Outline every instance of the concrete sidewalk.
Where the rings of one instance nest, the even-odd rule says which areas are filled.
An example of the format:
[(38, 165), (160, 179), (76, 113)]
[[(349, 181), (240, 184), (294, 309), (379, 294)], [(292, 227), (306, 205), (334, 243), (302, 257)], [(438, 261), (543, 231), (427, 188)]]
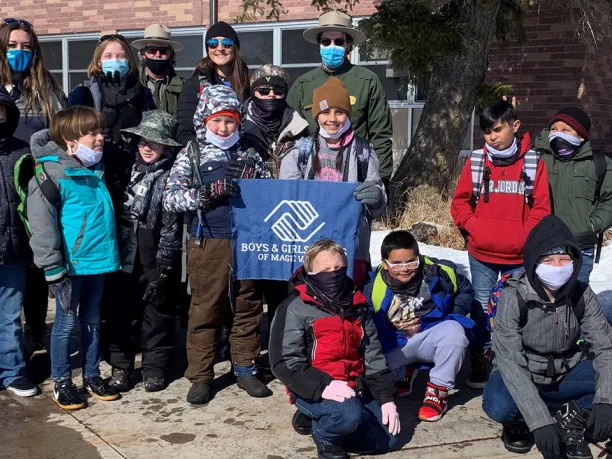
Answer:
[[(162, 392), (147, 394), (138, 382), (139, 370), (134, 375), (135, 388), (115, 402), (104, 402), (89, 398), (89, 408), (71, 412), (63, 411), (52, 400), (52, 383), (49, 377), (49, 362), (47, 353), (36, 354), (30, 363), (33, 378), (42, 384), (43, 394), (27, 399), (20, 398), (7, 391), (0, 391), (0, 459), (104, 458), (154, 459), (158, 458), (207, 459), (254, 458), (261, 459), (316, 459), (316, 448), (311, 438), (297, 435), (290, 426), (294, 408), (288, 404), (284, 388), (277, 380), (268, 384), (275, 394), (267, 399), (251, 399), (245, 392), (237, 388), (229, 374), (230, 366), (228, 362), (217, 363), (215, 385), (219, 392), (208, 405), (195, 407), (184, 400), (190, 385), (182, 376), (185, 367), (184, 350), (184, 330), (179, 329), (177, 352), (171, 373), (176, 379)], [(528, 455), (520, 456), (506, 452), (500, 440), (501, 428), (486, 417), (481, 408), (481, 393), (464, 387), (465, 369), (458, 379), (458, 389), (451, 394), (449, 412), (438, 423), (419, 423), (417, 416), (424, 392), (427, 374), (419, 374), (412, 397), (398, 400), (402, 426), (400, 437), (401, 450), (379, 457), (392, 458), (506, 458), (519, 457), (532, 458), (543, 457), (534, 449)], [(75, 384), (81, 385), (80, 369), (73, 372)], [(103, 377), (110, 377), (110, 368), (102, 364)], [(595, 457), (602, 452), (592, 449)], [(75, 352), (75, 369), (79, 359)]]

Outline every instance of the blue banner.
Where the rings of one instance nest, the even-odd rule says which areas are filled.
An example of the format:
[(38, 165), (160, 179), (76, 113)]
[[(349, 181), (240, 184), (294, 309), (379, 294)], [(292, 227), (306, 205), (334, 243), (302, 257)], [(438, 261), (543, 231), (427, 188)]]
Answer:
[(358, 183), (342, 183), (308, 180), (238, 180), (242, 197), (231, 200), (231, 208), (234, 275), (236, 279), (258, 279), (287, 280), (302, 265), (305, 252), (312, 243), (324, 238), (330, 238), (344, 247), (349, 260), (348, 271), (352, 274), (361, 206), (352, 195)]

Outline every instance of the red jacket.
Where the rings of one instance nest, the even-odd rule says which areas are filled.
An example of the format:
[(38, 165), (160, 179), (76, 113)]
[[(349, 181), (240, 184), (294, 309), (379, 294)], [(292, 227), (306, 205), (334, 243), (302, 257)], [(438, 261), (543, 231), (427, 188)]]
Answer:
[(545, 216), (551, 213), (551, 209), (546, 168), (542, 160), (538, 161), (533, 193), (533, 206), (531, 207), (526, 203), (522, 184), (523, 158), (531, 146), (530, 134), (526, 133), (520, 139), (520, 156), (513, 164), (502, 166), (495, 166), (489, 159), (485, 149), (485, 166), (491, 170), (491, 185), (489, 193), (489, 202), (484, 202), (482, 192), (475, 209), (471, 207), (472, 186), (471, 161), (467, 160), (458, 182), (451, 206), (451, 214), (456, 226), (467, 233), (468, 253), (479, 261), (502, 264), (523, 264), (523, 249), (527, 236), (533, 227)]
[(292, 393), (305, 399), (320, 400), (323, 391), (332, 380), (343, 380), (358, 392), (366, 388), (381, 405), (394, 399), (394, 380), (392, 372), (388, 367), (366, 299), (360, 291), (355, 291), (352, 305), (342, 310), (331, 310), (315, 299), (305, 283), (302, 268), (291, 278), (295, 291), (278, 309), (270, 333), (270, 363), (274, 374)]

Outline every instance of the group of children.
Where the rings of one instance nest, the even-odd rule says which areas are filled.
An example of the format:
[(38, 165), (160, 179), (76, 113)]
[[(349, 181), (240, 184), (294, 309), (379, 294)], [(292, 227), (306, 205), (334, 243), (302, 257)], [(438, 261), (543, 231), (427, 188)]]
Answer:
[[(342, 247), (327, 239), (311, 245), (272, 324), (269, 349), (272, 371), (287, 389), (298, 410), (292, 421), (297, 432), (312, 435), (321, 458), (346, 458), (348, 449), (364, 454), (385, 452), (395, 447), (401, 424), (393, 396), (409, 396), (418, 369), (429, 370), (429, 379), (418, 417), (423, 421), (438, 421), (448, 409), (448, 399), (469, 347), (472, 363), (468, 386), (482, 389), (493, 366), (482, 406), (492, 419), (504, 424), (503, 442), (510, 451), (526, 452), (536, 442), (545, 457), (590, 457), (583, 440), (587, 417), (592, 440), (604, 440), (612, 434), (612, 336), (596, 297), (587, 286), (596, 235), (612, 225), (612, 175), (603, 176), (588, 141), (590, 121), (577, 107), (561, 110), (532, 147), (529, 134), (518, 135), (520, 123), (510, 102), (499, 101), (483, 109), (480, 122), (487, 145), (471, 155), (460, 177), (450, 212), (467, 239), (472, 283), (451, 262), (421, 255), (417, 241), (408, 231), (393, 231), (383, 240), (380, 266), (369, 270), (370, 219), (384, 214), (387, 202), (376, 155), (368, 141), (357, 136), (351, 127), (351, 98), (339, 79), (332, 77), (314, 91), (312, 115), (320, 130), (297, 141), (281, 158), (279, 178), (356, 182), (354, 198), (363, 204), (353, 279), (347, 276), (347, 258)], [(224, 85), (204, 86), (194, 117), (195, 139), (177, 153), (175, 118), (159, 110), (147, 112), (137, 128), (122, 130), (135, 156), (121, 210), (114, 208), (104, 182), (104, 118), (98, 110), (79, 106), (61, 110), (53, 117), (51, 128), (33, 135), (30, 149), (36, 165), (27, 196), (27, 219), (35, 264), (43, 269), (57, 300), (50, 352), (55, 401), (67, 410), (86, 406), (70, 375), (70, 336), (80, 319), (84, 390), (101, 400), (114, 400), (128, 390), (135, 352), (131, 335), (134, 318), (142, 322), (143, 384), (146, 391), (164, 390), (174, 344), (174, 297), (183, 267), (189, 277), (191, 292), (187, 340), (189, 404), (206, 404), (212, 397), (213, 368), (222, 328), (226, 328), (237, 385), (252, 397), (267, 397), (273, 394), (257, 375), (264, 296), (258, 280), (233, 280), (229, 198), (241, 196), (237, 179), (272, 179), (265, 156), (240, 138), (245, 109), (232, 89)], [(100, 311), (107, 276), (115, 287), (108, 303), (116, 308), (107, 324), (106, 345), (101, 344)], [(499, 277), (505, 275), (493, 335), (489, 334), (488, 298)], [(23, 371), (5, 385), (21, 396), (37, 393)], [(101, 379), (99, 366), (104, 350), (113, 372), (109, 381)], [(12, 127), (14, 110), (0, 98), (0, 107), (8, 107), (3, 121)], [(564, 405), (555, 416), (548, 415), (549, 401)], [(590, 363), (578, 342), (582, 335), (594, 362)], [(575, 434), (577, 419), (584, 419), (580, 436)], [(4, 143), (12, 135), (0, 129)], [(603, 156), (604, 173), (611, 162)]]

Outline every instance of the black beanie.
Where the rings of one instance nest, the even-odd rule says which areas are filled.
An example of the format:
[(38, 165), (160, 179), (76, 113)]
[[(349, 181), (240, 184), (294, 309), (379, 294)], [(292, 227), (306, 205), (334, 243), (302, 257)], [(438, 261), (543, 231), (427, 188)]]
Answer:
[(233, 28), (227, 23), (223, 21), (220, 21), (211, 26), (207, 31), (205, 38), (206, 42), (207, 41), (212, 38), (219, 37), (231, 38), (235, 43), (237, 48), (240, 48), (240, 42), (237, 34)]
[(589, 138), (589, 133), (591, 126), (591, 121), (588, 115), (581, 109), (577, 107), (567, 107), (562, 109), (550, 120), (549, 125), (550, 126), (558, 121), (562, 121), (574, 129), (580, 137), (587, 139)]

